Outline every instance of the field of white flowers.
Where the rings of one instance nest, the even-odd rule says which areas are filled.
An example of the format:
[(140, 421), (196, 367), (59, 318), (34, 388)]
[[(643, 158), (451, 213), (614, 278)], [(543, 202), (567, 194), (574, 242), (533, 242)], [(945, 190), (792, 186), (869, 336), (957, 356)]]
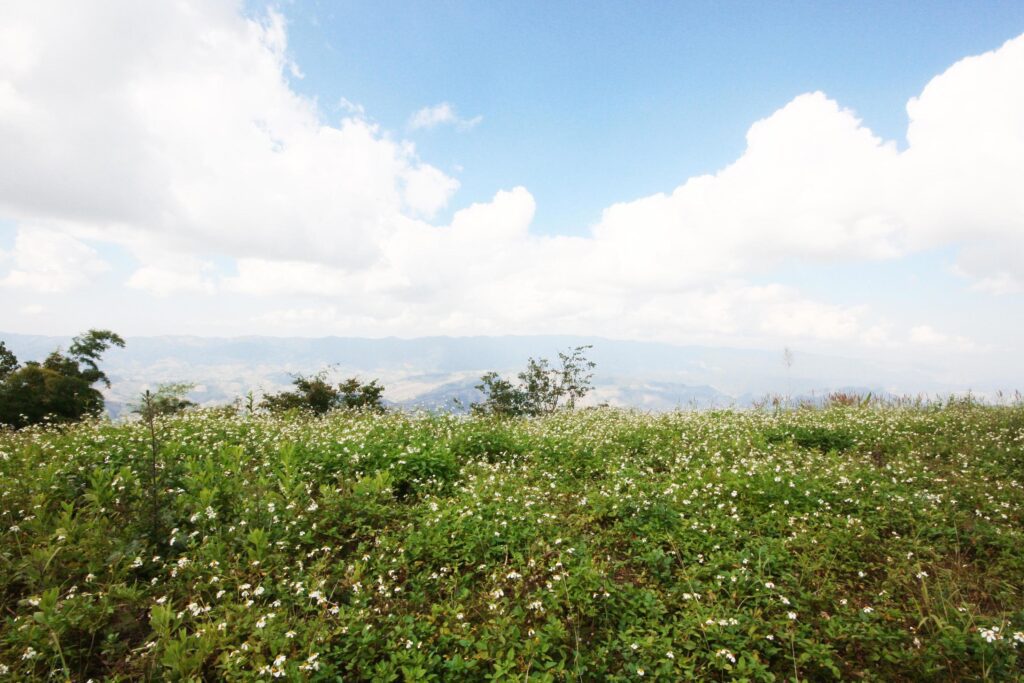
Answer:
[(336, 413), (321, 419), (201, 411), (158, 422), (155, 442), (145, 425), (97, 422), (0, 434), (0, 680), (205, 679), (624, 681), (629, 680), (1022, 680), (1024, 643), (1024, 406), (988, 407), (956, 401), (942, 406), (837, 407), (821, 410), (677, 413), (654, 416), (600, 409), (529, 420)]

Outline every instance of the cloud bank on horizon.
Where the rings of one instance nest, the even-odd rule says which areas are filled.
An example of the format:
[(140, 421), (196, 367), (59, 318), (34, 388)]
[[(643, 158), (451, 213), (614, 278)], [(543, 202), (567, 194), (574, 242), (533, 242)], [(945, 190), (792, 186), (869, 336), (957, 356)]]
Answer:
[[(112, 252), (130, 254), (132, 272), (117, 283), (167, 315), (139, 325), (126, 311), (118, 326), (130, 333), (200, 332), (171, 300), (238, 302), (238, 312), (218, 333), (387, 335), (560, 333), (734, 345), (833, 344), (850, 351), (886, 349), (986, 352), (999, 341), (973, 338), (969, 329), (938, 329), (928, 320), (895, 319), (860, 301), (782, 283), (777, 274), (797, 264), (823, 268), (894, 261), (949, 248), (964, 287), (997, 299), (1008, 312), (1020, 311), (1024, 270), (1024, 35), (951, 65), (908, 102), (907, 144), (881, 140), (848, 109), (821, 92), (804, 93), (748, 129), (745, 152), (724, 169), (683, 181), (676, 189), (609, 206), (583, 237), (531, 233), (536, 204), (527, 187), (497, 188), (491, 201), (460, 207), (447, 222), (436, 218), (456, 201), (460, 180), (419, 158), (415, 145), (372, 121), (372, 113), (346, 100), (337, 120), (293, 86), (303, 74), (289, 54), (286, 20), (274, 11), (248, 17), (235, 1), (149, 4), (123, 1), (90, 7), (85, 4), (5, 3), (0, 10), (0, 217), (16, 231), (12, 245), (0, 254), (0, 293), (25, 303), (0, 314), (0, 328), (25, 332), (39, 311), (82, 305), (91, 288), (108, 299), (117, 293), (96, 283), (110, 277)], [(462, 118), (453, 104), (443, 102), (410, 114), (409, 131), (448, 125), (467, 132), (487, 117)]]

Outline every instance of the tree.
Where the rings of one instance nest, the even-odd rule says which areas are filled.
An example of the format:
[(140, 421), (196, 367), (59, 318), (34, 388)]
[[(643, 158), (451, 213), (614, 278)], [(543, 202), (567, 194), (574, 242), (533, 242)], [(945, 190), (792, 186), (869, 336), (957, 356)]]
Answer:
[(574, 347), (567, 353), (558, 353), (561, 367), (555, 369), (546, 358), (529, 358), (526, 369), (518, 374), (519, 384), (515, 385), (495, 372), (490, 372), (483, 375), (477, 389), (484, 393), (485, 401), (470, 406), (475, 413), (505, 416), (534, 416), (553, 413), (562, 408), (571, 410), (592, 388), (592, 369), (597, 365), (586, 358), (585, 353), (592, 345)]
[(525, 390), (512, 384), (497, 373), (492, 371), (487, 373), (481, 377), (481, 384), (475, 387), (485, 394), (485, 399), (483, 403), (476, 403), (471, 405), (472, 411), (478, 414), (484, 414), (508, 417), (528, 414), (527, 405), (527, 395)]
[(97, 362), (105, 351), (112, 346), (125, 347), (124, 339), (115, 333), (108, 330), (89, 330), (86, 334), (74, 338), (69, 349), (69, 355), (80, 365), (84, 365), (85, 369), (78, 369), (80, 376), (91, 384), (99, 381), (109, 388), (110, 382), (105, 373), (99, 370)]
[(183, 383), (169, 383), (160, 385), (155, 392), (146, 389), (140, 397), (138, 403), (133, 406), (133, 412), (139, 415), (145, 424), (149, 435), (150, 447), (147, 466), (147, 485), (149, 497), (149, 537), (154, 543), (161, 535), (160, 512), (160, 446), (157, 433), (156, 418), (160, 416), (176, 414), (196, 404), (184, 397), (195, 385)]
[(19, 366), (13, 354), (4, 345), (0, 351), (0, 423), (19, 428), (51, 419), (57, 421), (75, 421), (85, 416), (99, 414), (104, 408), (103, 395), (91, 385), (98, 382), (109, 388), (109, 378), (98, 368), (98, 362), (105, 351), (112, 346), (124, 347), (125, 342), (120, 336), (107, 330), (90, 330), (85, 334), (74, 338), (66, 354), (56, 349), (41, 363), (31, 361)]
[(340, 406), (349, 409), (358, 409), (382, 412), (384, 408), (382, 398), (384, 386), (379, 385), (375, 379), (368, 384), (361, 384), (357, 378), (350, 378), (339, 384), (340, 396)]
[(293, 379), (294, 391), (287, 391), (266, 395), (261, 402), (262, 407), (274, 412), (292, 409), (308, 410), (318, 415), (322, 415), (333, 409), (360, 409), (380, 412), (384, 410), (382, 395), (385, 388), (374, 380), (367, 384), (361, 383), (357, 377), (350, 378), (335, 386), (328, 382), (326, 370), (311, 376), (298, 375)]
[(19, 367), (18, 361), (14, 353), (8, 349), (3, 341), (0, 341), (0, 381), (2, 381)]
[(159, 385), (155, 391), (145, 390), (139, 398), (139, 402), (133, 406), (133, 412), (141, 416), (144, 421), (150, 422), (159, 416), (176, 414), (197, 404), (186, 398), (186, 394), (193, 389), (195, 385), (188, 383), (167, 383)]

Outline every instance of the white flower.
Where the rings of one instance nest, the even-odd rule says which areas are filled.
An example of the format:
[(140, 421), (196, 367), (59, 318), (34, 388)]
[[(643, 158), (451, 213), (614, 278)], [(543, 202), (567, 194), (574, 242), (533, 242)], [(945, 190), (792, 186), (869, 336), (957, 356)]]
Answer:
[(865, 614), (869, 614), (873, 612), (874, 611), (872, 607), (870, 606), (865, 606), (862, 610)]
[(787, 617), (791, 620), (796, 620), (797, 618), (797, 613), (792, 611), (791, 611), (787, 613)]
[(988, 629), (982, 628), (979, 632), (983, 639), (990, 643), (994, 642), (1003, 638), (999, 627), (993, 627)]
[(28, 647), (24, 652), (21, 657), (22, 660), (30, 660), (35, 658), (39, 654), (32, 647)]
[(300, 665), (299, 669), (304, 671), (313, 670), (319, 670), (319, 664), (317, 660), (319, 656), (319, 653), (314, 653), (309, 656), (304, 664)]

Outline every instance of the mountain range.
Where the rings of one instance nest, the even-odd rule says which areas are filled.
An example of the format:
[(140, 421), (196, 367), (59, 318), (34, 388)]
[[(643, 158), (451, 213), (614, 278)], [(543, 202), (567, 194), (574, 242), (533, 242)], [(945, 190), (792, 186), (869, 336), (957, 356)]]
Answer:
[[(766, 396), (820, 397), (832, 391), (894, 395), (955, 393), (969, 388), (945, 382), (938, 368), (796, 352), (791, 367), (783, 363), (783, 350), (718, 348), (571, 336), (541, 336), (378, 338), (325, 337), (321, 338), (152, 336), (126, 338), (126, 348), (108, 350), (101, 363), (113, 385), (107, 392), (108, 408), (113, 416), (121, 415), (142, 390), (167, 382), (188, 382), (196, 385), (189, 397), (203, 405), (227, 404), (251, 391), (258, 395), (287, 387), (296, 374), (308, 374), (327, 369), (332, 377), (358, 376), (364, 380), (377, 379), (386, 386), (385, 399), (391, 404), (408, 408), (457, 409), (478, 400), (479, 375), (492, 370), (511, 376), (525, 367), (528, 357), (557, 359), (558, 352), (588, 344), (587, 357), (596, 362), (590, 402), (656, 411), (684, 408), (747, 406)], [(71, 338), (0, 333), (0, 337), (20, 360), (40, 360), (55, 348), (67, 348)]]

